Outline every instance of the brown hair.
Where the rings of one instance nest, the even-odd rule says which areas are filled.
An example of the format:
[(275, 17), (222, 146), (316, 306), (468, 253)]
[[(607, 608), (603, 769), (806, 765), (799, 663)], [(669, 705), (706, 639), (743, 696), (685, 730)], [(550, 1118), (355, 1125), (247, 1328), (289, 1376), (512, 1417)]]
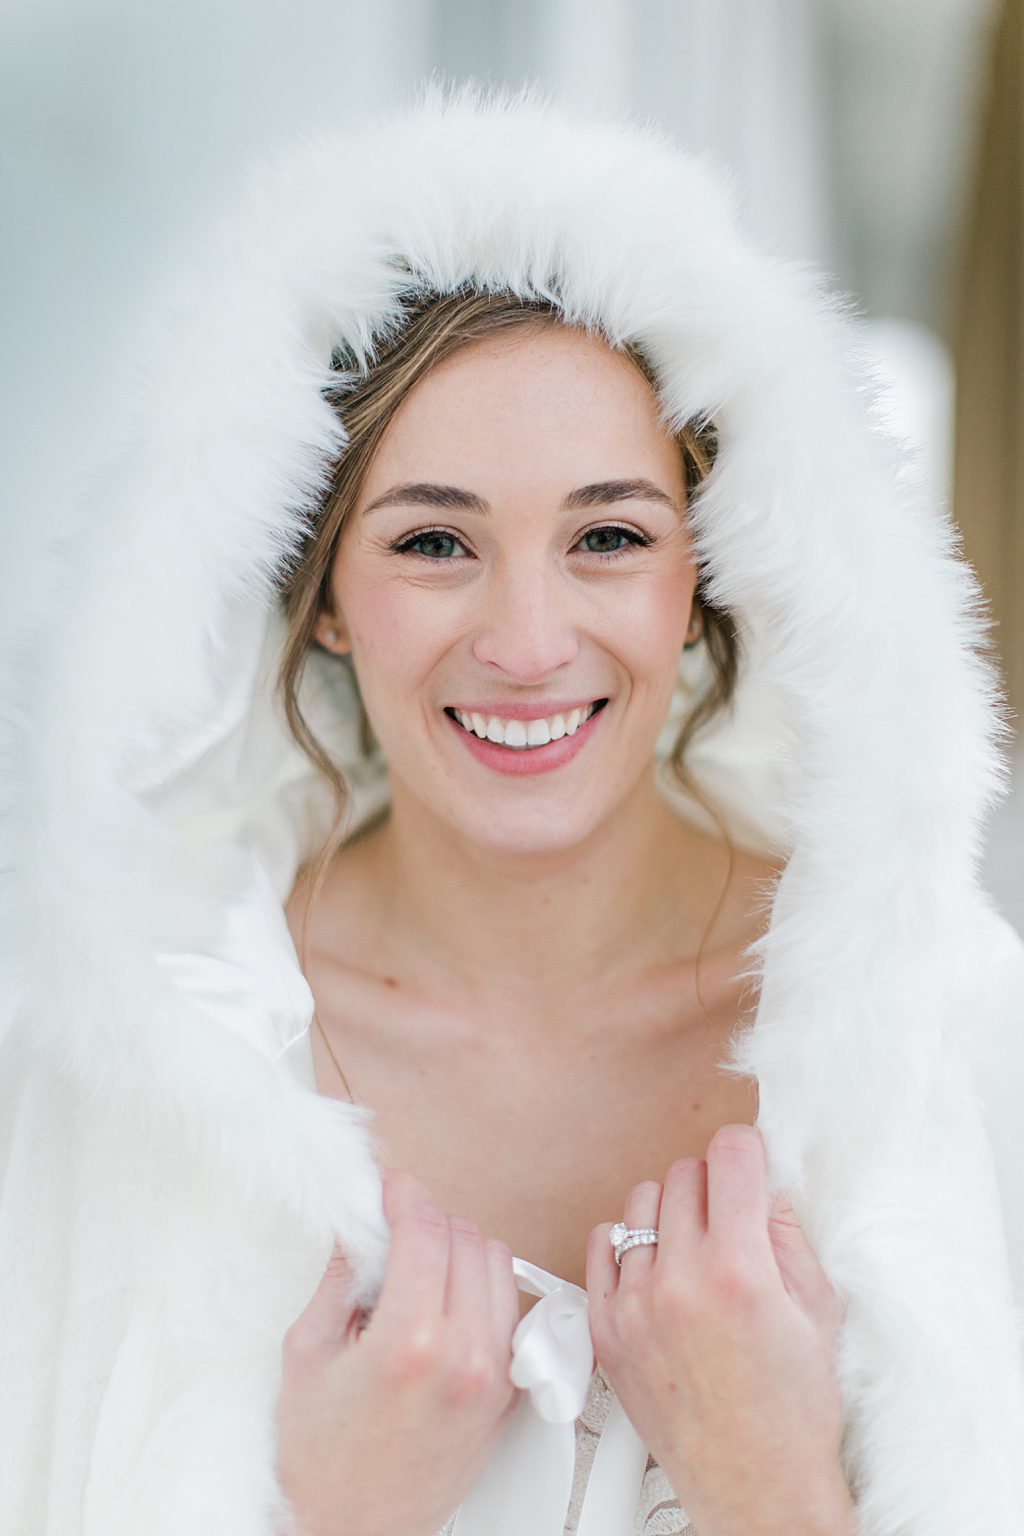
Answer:
[[(516, 326), (563, 323), (558, 307), (548, 300), (464, 287), (449, 293), (417, 292), (405, 302), (402, 324), (383, 338), (369, 367), (360, 369), (344, 355), (335, 359), (340, 382), (328, 392), (345, 430), (348, 445), (334, 466), (324, 503), (283, 583), (282, 597), (289, 628), (278, 680), (287, 721), (296, 740), (333, 789), (340, 819), (347, 793), (342, 772), (306, 722), (299, 703), (299, 689), (319, 616), (332, 611), (331, 572), (339, 543), (374, 456), (396, 412), (417, 383), (436, 365), (471, 343)], [(669, 759), (679, 779), (692, 792), (694, 787), (684, 766), (684, 754), (695, 733), (730, 702), (739, 670), (739, 634), (731, 615), (708, 602), (698, 583), (696, 600), (702, 613), (702, 637), (711, 669), (711, 681), (684, 722)], [(685, 425), (676, 436), (683, 458), (688, 496), (697, 490), (713, 467), (718, 442), (712, 423), (700, 422)], [(621, 348), (657, 392), (655, 373), (637, 349), (628, 345)]]

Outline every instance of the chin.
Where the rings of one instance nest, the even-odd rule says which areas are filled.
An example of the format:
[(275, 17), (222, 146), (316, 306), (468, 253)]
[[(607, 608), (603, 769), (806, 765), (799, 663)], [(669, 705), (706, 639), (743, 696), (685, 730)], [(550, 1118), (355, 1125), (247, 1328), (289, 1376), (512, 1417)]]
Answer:
[[(564, 854), (588, 841), (618, 810), (642, 777), (651, 755), (624, 762), (619, 754), (599, 754), (584, 763), (579, 756), (555, 772), (524, 776), (487, 772), (459, 761), (438, 763), (436, 776), (422, 773), (429, 754), (404, 752), (400, 763), (391, 759), (391, 773), (416, 802), (457, 837), (496, 856), (544, 858)], [(415, 771), (402, 771), (406, 764)]]
[(541, 857), (564, 853), (580, 845), (603, 823), (610, 811), (608, 806), (594, 807), (589, 811), (577, 801), (571, 807), (561, 804), (530, 807), (518, 805), (480, 807), (478, 814), (467, 815), (465, 801), (456, 810), (452, 809), (445, 818), (456, 833), (490, 852), (504, 856)]

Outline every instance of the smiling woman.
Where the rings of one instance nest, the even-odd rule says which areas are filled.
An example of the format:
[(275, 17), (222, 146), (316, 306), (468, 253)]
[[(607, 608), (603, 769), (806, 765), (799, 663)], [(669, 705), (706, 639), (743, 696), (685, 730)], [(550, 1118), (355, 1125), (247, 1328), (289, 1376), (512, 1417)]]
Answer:
[[(387, 422), (368, 412), (359, 425), (376, 446), (329, 502), (288, 594), (296, 632), (351, 660), (369, 722), (389, 764), (390, 816), (346, 846), (319, 877), (301, 880), (289, 909), (317, 1007), (319, 1086), (372, 1107), (384, 1163), (413, 1172), (436, 1200), (484, 1233), (512, 1250), (573, 1285), (584, 1286), (587, 1237), (612, 1212), (645, 1207), (679, 1157), (702, 1158), (718, 1126), (733, 1124), (735, 1138), (757, 1113), (751, 1086), (726, 1070), (731, 1037), (755, 1000), (741, 980), (774, 867), (680, 821), (656, 786), (655, 747), (676, 690), (681, 652), (704, 632), (686, 494), (707, 464), (697, 436), (668, 430), (649, 373), (599, 334), (486, 290), (431, 299), (391, 347)], [(322, 1466), (294, 1448), (308, 1440), (309, 1401), (285, 1374), (283, 1484), (310, 1532), (333, 1530), (332, 1509), (361, 1484), (380, 1510), (408, 1458), (430, 1445), (434, 1478), (415, 1497), (426, 1530), (439, 1523), (505, 1419), (508, 1392), (482, 1397), (472, 1430), (432, 1391), (381, 1401), (378, 1443), (365, 1425), (355, 1466), (333, 1441)], [(799, 1474), (821, 1482), (834, 1530), (846, 1527), (837, 1441), (830, 1458), (816, 1447)], [(673, 1461), (671, 1419), (647, 1439)], [(687, 1523), (667, 1483), (657, 1505)], [(610, 1128), (597, 1144), (589, 1131), (595, 1115)], [(372, 364), (360, 386), (379, 401)], [(625, 1266), (634, 1277), (646, 1261), (634, 1253)], [(417, 1427), (405, 1438), (392, 1427), (411, 1418)], [(494, 1509), (474, 1518), (490, 1532)], [(652, 1462), (648, 1488), (666, 1474)], [(295, 718), (295, 673), (286, 678)], [(476, 1306), (495, 1307), (478, 1285)], [(401, 1199), (425, 1200), (400, 1183)], [(346, 459), (364, 439), (351, 434)]]
[[(317, 549), (297, 581), (317, 586), (322, 606), (313, 632), (328, 649), (351, 651), (368, 715), (395, 775), (444, 783), (466, 813), (473, 804), (495, 839), (504, 819), (515, 821), (512, 846), (528, 846), (531, 819), (558, 820), (568, 842), (580, 837), (576, 820), (598, 784), (615, 802), (637, 767), (614, 749), (641, 730), (640, 754), (648, 762), (671, 701), (697, 580), (685, 520), (685, 479), (680, 448), (660, 424), (656, 396), (639, 370), (597, 338), (540, 319), (511, 299), (490, 310), (486, 294), (443, 306), (449, 352), (400, 397), (361, 484), (348, 483), (351, 500), (319, 537), (338, 545), (329, 581), (317, 580), (324, 556)], [(561, 775), (546, 788), (560, 804), (543, 806), (536, 788), (511, 800), (484, 776), (465, 800), (465, 748), (486, 768), (520, 776), (568, 765), (601, 724), (606, 746), (584, 777)], [(412, 380), (437, 324), (429, 308), (402, 370)], [(527, 751), (527, 721), (541, 723), (550, 716), (560, 742)], [(447, 728), (456, 711), (486, 722), (475, 735)], [(311, 604), (292, 600), (302, 618)]]
[(978, 833), (998, 775), (996, 714), (971, 579), (868, 425), (849, 331), (808, 277), (750, 251), (708, 171), (635, 129), (577, 125), (533, 101), (435, 100), (354, 142), (323, 141), (258, 176), (196, 271), (162, 340), (124, 457), (95, 491), (31, 662), (13, 776), (12, 887), (2, 922), (12, 1004), (0, 1047), (0, 1373), (0, 1529), (98, 1536), (1019, 1536), (1024, 1522), (1024, 1394), (1016, 1307), (1024, 1297), (1023, 952), (976, 884)]
[[(346, 449), (334, 471), (332, 489), (306, 548), (284, 591), (291, 629), (280, 675), (287, 717), (297, 739), (334, 788), (341, 808), (345, 795), (344, 781), (302, 716), (297, 692), (313, 635), (330, 650), (338, 648), (323, 620), (335, 603), (330, 581), (332, 562), (357, 500), (362, 501), (367, 472), (393, 419), (422, 378), (468, 346), (519, 340), (563, 327), (553, 302), (468, 287), (446, 294), (410, 294), (397, 332), (383, 342), (373, 367), (365, 372), (348, 369), (332, 395), (346, 430)], [(677, 525), (685, 518), (686, 497), (697, 489), (713, 466), (716, 438), (711, 424), (685, 424), (679, 432), (671, 459), (673, 490), (636, 477), (574, 487), (565, 495), (563, 511), (592, 511), (624, 502), (660, 502), (675, 511)], [(739, 669), (738, 638), (733, 620), (698, 592), (689, 645), (700, 635), (710, 666), (710, 678), (683, 725), (670, 759), (684, 785), (692, 787), (683, 765), (685, 747), (695, 732), (728, 705)], [(427, 507), (433, 512), (487, 513), (488, 502), (468, 487), (435, 483), (407, 483), (388, 487), (361, 509), (364, 516), (381, 507)], [(633, 386), (628, 404), (635, 412), (638, 400), (663, 439), (652, 371), (637, 348), (626, 344), (614, 353)], [(473, 558), (451, 529), (427, 527), (409, 538), (410, 552), (433, 559)], [(639, 529), (617, 525), (590, 527), (580, 536), (587, 552), (608, 555), (645, 541)], [(471, 727), (479, 739), (499, 740), (509, 747), (543, 744), (496, 733), (504, 719), (537, 719), (514, 711), (507, 715), (469, 710), (478, 716)], [(548, 740), (574, 735), (569, 712), (553, 711)], [(576, 334), (577, 348), (601, 349), (601, 341), (581, 330)], [(563, 413), (558, 407), (553, 413), (543, 410), (547, 434), (552, 436)], [(503, 772), (518, 773), (538, 771), (532, 765), (504, 762)], [(535, 438), (526, 449), (532, 463), (540, 445)], [(504, 761), (500, 754), (491, 756), (495, 768)], [(471, 401), (469, 419), (479, 418)]]

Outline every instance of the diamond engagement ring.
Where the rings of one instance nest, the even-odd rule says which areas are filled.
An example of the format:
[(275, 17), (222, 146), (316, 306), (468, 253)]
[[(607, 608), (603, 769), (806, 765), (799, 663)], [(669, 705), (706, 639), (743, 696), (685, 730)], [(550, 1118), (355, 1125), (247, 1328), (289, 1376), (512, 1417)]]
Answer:
[(616, 1262), (620, 1267), (623, 1254), (631, 1248), (641, 1246), (657, 1246), (659, 1238), (658, 1230), (653, 1228), (627, 1228), (623, 1222), (613, 1224), (608, 1235), (614, 1249)]

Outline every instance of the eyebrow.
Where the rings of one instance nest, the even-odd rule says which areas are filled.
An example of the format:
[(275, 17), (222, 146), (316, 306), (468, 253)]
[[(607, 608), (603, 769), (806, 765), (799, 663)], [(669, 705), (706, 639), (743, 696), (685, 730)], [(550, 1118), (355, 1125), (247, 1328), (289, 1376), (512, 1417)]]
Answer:
[(581, 487), (569, 493), (563, 503), (564, 510), (580, 510), (630, 500), (642, 500), (659, 502), (678, 510), (677, 504), (671, 496), (652, 482), (642, 478), (600, 482)]
[[(458, 487), (426, 482), (420, 482), (392, 487), (365, 507), (363, 516), (385, 506), (406, 505), (425, 506), (436, 510), (463, 511), (484, 515), (491, 511), (488, 503), (478, 495)], [(631, 500), (656, 501), (679, 511), (677, 503), (669, 494), (647, 479), (635, 478), (592, 483), (574, 490), (563, 499), (562, 510), (583, 510)]]
[(403, 505), (418, 505), (440, 510), (457, 510), (485, 514), (490, 510), (488, 504), (476, 494), (457, 487), (430, 483), (414, 483), (391, 488), (365, 507), (364, 516), (384, 506)]

